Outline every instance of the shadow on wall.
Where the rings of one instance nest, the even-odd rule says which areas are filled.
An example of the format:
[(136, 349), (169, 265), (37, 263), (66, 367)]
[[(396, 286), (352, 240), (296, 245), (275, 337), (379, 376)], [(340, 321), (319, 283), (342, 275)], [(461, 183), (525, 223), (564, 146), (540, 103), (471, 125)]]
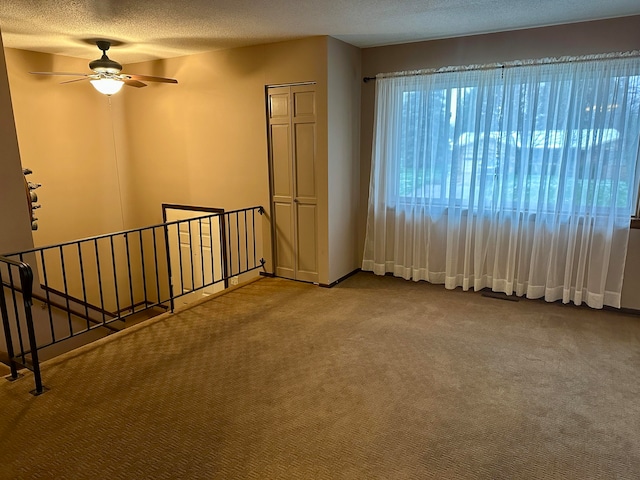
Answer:
[[(230, 39), (198, 38), (160, 38), (153, 40), (171, 48), (175, 48), (175, 56), (173, 60), (177, 57), (199, 55), (216, 52), (222, 58), (225, 66), (222, 70), (226, 72), (230, 70), (240, 75), (248, 75), (263, 69), (267, 61), (255, 61), (258, 57), (254, 55), (250, 60), (242, 55), (238, 55), (237, 42)], [(147, 70), (146, 74), (160, 76), (166, 76), (177, 75), (175, 68), (167, 70), (167, 60), (163, 59), (157, 59), (139, 63), (147, 66)], [(181, 47), (188, 40), (190, 51), (183, 51)], [(200, 50), (200, 53), (193, 53), (193, 45), (196, 45), (196, 49)], [(218, 69), (212, 70), (212, 76), (217, 75)], [(131, 66), (136, 64), (127, 64), (125, 71)], [(269, 42), (265, 39), (258, 42)], [(260, 55), (259, 59), (265, 58)]]

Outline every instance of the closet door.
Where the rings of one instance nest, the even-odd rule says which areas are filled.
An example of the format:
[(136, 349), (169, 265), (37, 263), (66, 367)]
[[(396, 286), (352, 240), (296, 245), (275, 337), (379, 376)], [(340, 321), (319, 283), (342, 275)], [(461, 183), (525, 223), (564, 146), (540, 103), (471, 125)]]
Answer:
[(271, 180), (271, 199), (272, 203), (275, 275), (287, 278), (318, 283), (317, 264), (317, 200), (316, 177), (316, 130), (315, 85), (297, 85), (268, 88), (268, 124), (269, 156)]

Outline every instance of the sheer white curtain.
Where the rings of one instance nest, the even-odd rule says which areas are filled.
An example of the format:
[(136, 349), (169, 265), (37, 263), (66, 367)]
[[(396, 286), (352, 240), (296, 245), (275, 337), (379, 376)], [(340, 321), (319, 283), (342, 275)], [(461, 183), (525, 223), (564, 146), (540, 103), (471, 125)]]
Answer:
[(443, 283), (448, 288), (480, 289), (488, 287), (499, 292), (587, 305), (600, 309), (604, 305), (619, 307), (630, 222), (637, 202), (640, 117), (640, 59), (633, 57), (459, 71), (421, 75), (378, 76), (376, 84), (376, 110), (367, 224), (363, 269), (382, 274), (389, 272), (406, 279)]

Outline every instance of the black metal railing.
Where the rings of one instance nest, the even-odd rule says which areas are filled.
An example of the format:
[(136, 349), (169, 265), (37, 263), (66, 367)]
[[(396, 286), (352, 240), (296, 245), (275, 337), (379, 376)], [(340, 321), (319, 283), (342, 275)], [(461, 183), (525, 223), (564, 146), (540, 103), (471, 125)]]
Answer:
[[(26, 263), (12, 260), (4, 257), (0, 257), (0, 312), (2, 319), (5, 346), (10, 372), (8, 379), (15, 380), (19, 378), (18, 367), (29, 368), (34, 374), (35, 388), (31, 393), (38, 395), (44, 392), (44, 388), (42, 383), (32, 313), (32, 299), (31, 292), (33, 280), (32, 268)], [(13, 284), (20, 288), (12, 288)]]
[[(4, 263), (14, 268), (19, 264), (33, 272), (34, 285), (15, 282), (15, 276), (3, 278), (3, 286), (12, 298), (34, 299), (42, 308), (29, 308), (28, 317), (32, 315), (33, 341), (17, 355), (9, 353), (10, 357), (22, 358), (19, 364), (38, 371), (37, 386), (40, 381), (37, 352), (88, 333), (106, 335), (122, 328), (129, 317), (154, 308), (175, 310), (175, 299), (197, 292), (211, 294), (227, 286), (230, 279), (264, 266), (265, 260), (259, 255), (261, 236), (261, 223), (255, 218), (264, 213), (260, 206), (225, 212), (220, 212), (38, 248), (7, 255)], [(11, 333), (23, 343), (26, 338), (18, 322), (2, 310), (3, 324), (12, 324)], [(5, 325), (5, 337), (9, 334)]]

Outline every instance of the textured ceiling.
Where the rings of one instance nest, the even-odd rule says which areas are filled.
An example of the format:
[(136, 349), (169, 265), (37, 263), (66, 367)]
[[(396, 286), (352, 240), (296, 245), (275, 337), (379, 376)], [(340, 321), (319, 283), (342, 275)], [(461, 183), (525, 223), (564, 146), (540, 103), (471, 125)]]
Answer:
[(124, 0), (0, 0), (0, 29), (5, 47), (9, 47), (93, 59), (100, 55), (88, 40), (99, 38), (116, 40), (122, 43), (111, 55), (123, 64), (179, 56), (218, 49), (272, 42), (315, 35), (330, 35), (359, 47), (365, 47), (541, 26), (640, 14), (640, 0), (329, 0), (164, 0), (146, 1)]

